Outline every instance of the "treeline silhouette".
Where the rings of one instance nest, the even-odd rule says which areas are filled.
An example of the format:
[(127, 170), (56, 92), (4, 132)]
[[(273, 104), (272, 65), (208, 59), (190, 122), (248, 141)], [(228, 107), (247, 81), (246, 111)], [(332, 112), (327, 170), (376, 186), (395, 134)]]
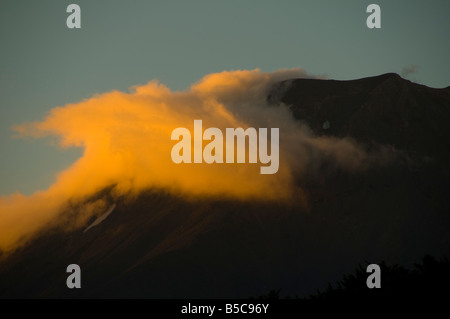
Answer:
[(281, 289), (272, 290), (266, 294), (250, 299), (310, 299), (319, 300), (352, 299), (371, 299), (375, 298), (396, 299), (440, 299), (445, 298), (449, 300), (450, 295), (449, 291), (450, 287), (450, 262), (446, 257), (438, 259), (426, 254), (422, 259), (420, 263), (415, 264), (411, 270), (399, 265), (394, 265), (390, 266), (383, 262), (379, 263), (381, 270), (381, 288), (377, 288), (369, 289), (366, 283), (367, 277), (371, 274), (366, 272), (368, 262), (365, 266), (359, 265), (354, 274), (344, 275), (342, 280), (338, 281), (335, 285), (328, 284), (327, 288), (305, 297), (293, 296), (281, 296)]

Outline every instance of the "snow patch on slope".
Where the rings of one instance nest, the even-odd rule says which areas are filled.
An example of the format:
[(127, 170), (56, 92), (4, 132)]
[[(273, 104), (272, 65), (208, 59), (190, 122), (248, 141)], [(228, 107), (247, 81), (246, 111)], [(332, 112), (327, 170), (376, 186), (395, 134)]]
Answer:
[(112, 213), (116, 206), (116, 204), (113, 204), (105, 213), (100, 216), (91, 224), (84, 230), (84, 234), (85, 233), (90, 229), (98, 225), (102, 222)]

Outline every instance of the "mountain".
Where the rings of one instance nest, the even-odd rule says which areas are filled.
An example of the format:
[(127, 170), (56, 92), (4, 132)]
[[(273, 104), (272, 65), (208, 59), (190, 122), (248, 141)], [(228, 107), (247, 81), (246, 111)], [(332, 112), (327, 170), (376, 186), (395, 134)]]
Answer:
[[(450, 200), (446, 191), (450, 189), (449, 150), (450, 130), (450, 88), (436, 89), (410, 82), (393, 73), (350, 81), (298, 79), (277, 83), (268, 97), (269, 101), (280, 100), (290, 108), (299, 125), (307, 124), (316, 135), (352, 138), (369, 150), (375, 150), (382, 146), (392, 148), (400, 155), (394, 161), (354, 174), (324, 166), (319, 173), (307, 173), (295, 182), (305, 190), (308, 201), (287, 204), (219, 199), (189, 200), (156, 190), (148, 190), (132, 200), (112, 197), (107, 190), (98, 195), (109, 200), (109, 209), (98, 219), (93, 219), (85, 228), (67, 232), (50, 228), (34, 241), (9, 256), (2, 256), (0, 263), (0, 297), (63, 297), (221, 298), (225, 297), (242, 298), (259, 295), (280, 287), (283, 293), (305, 295), (326, 287), (327, 283), (339, 280), (342, 274), (351, 272), (363, 261), (412, 264), (428, 253), (438, 257), (450, 254)], [(66, 266), (74, 263), (80, 265), (82, 272), (82, 289), (66, 288)]]
[[(282, 98), (283, 102), (290, 105), (295, 117), (308, 123), (315, 133), (342, 137), (349, 136), (360, 142), (367, 144), (375, 143), (392, 146), (405, 151), (412, 156), (422, 156), (447, 163), (450, 158), (449, 148), (445, 145), (450, 136), (450, 128), (447, 122), (450, 115), (450, 87), (443, 89), (434, 89), (402, 79), (398, 74), (389, 73), (380, 76), (348, 81), (299, 79), (292, 81), (289, 89)], [(330, 128), (323, 129), (324, 121), (329, 121)]]

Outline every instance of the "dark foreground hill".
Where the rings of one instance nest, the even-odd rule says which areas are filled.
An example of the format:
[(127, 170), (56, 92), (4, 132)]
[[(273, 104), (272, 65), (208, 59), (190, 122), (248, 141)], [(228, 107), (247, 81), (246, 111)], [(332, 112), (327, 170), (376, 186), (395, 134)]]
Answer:
[[(450, 89), (434, 89), (406, 81), (393, 73), (370, 78), (348, 81), (297, 79), (274, 88), (278, 98), (288, 105), (301, 126), (305, 121), (317, 135), (349, 136), (371, 150), (380, 145), (390, 146), (403, 155), (387, 165), (374, 167), (355, 175), (324, 167), (321, 179), (316, 175), (306, 176), (297, 182), (306, 192), (309, 204), (296, 203), (287, 205), (258, 202), (242, 202), (216, 199), (191, 201), (151, 189), (132, 201), (114, 199), (115, 209), (102, 223), (84, 233), (83, 229), (67, 233), (48, 231), (24, 248), (0, 262), (0, 297), (93, 297), (208, 298), (257, 296), (275, 288), (282, 288), (284, 294), (308, 295), (340, 279), (343, 273), (349, 273), (364, 261), (411, 265), (427, 253), (439, 257), (450, 254), (450, 172), (449, 167), (450, 151), (448, 142), (450, 138)], [(66, 266), (75, 263), (82, 268), (82, 288), (71, 290), (66, 287)]]

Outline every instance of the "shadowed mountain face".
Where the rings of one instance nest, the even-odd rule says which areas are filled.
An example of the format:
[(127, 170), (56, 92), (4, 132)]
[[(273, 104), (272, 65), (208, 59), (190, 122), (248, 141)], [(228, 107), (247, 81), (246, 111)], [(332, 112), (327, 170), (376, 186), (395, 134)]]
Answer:
[[(370, 146), (374, 143), (393, 146), (398, 149), (406, 151), (408, 156), (437, 161), (447, 164), (450, 159), (450, 150), (446, 142), (450, 137), (450, 127), (448, 123), (450, 116), (450, 87), (443, 89), (436, 89), (413, 83), (403, 79), (397, 74), (390, 73), (379, 76), (349, 81), (298, 79), (293, 81), (281, 100), (291, 107), (294, 116), (298, 119), (305, 121), (313, 130), (317, 134), (324, 134), (342, 137), (349, 136), (360, 142)], [(447, 170), (449, 165), (443, 165)], [(329, 125), (323, 125), (328, 121)]]
[[(188, 200), (151, 189), (133, 200), (110, 199), (113, 209), (103, 220), (91, 221), (93, 227), (65, 233), (55, 230), (49, 230), (25, 247), (0, 261), (0, 297), (93, 297), (210, 298), (255, 296), (281, 287), (283, 294), (307, 294), (326, 287), (327, 283), (336, 281), (365, 261), (411, 264), (427, 253), (438, 257), (450, 254), (450, 200), (447, 195), (450, 184), (449, 160), (450, 118), (450, 89), (433, 89), (406, 81), (393, 73), (380, 76), (350, 81), (298, 79), (278, 84), (268, 98), (280, 100), (289, 106), (299, 125), (308, 124), (316, 135), (349, 136), (369, 150), (382, 145), (395, 149), (401, 156), (385, 165), (376, 166), (353, 175), (326, 165), (316, 172), (299, 177), (297, 183), (306, 193), (307, 203), (297, 202), (287, 204), (222, 200)], [(66, 266), (75, 263), (81, 266), (83, 288), (70, 290), (66, 286)]]

